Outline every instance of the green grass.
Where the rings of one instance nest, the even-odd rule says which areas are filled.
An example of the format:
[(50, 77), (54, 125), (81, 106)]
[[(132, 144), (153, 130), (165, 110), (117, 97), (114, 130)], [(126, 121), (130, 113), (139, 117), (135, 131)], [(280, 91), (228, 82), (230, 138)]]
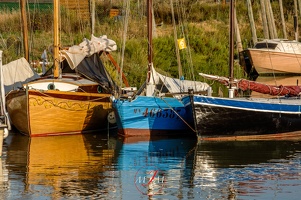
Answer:
[[(5, 11), (10, 11), (17, 10), (21, 7), (20, 6), (19, 2), (16, 3), (12, 2), (6, 2), (4, 3), (0, 3), (0, 12)], [(29, 9), (32, 10), (36, 9), (43, 10), (47, 10), (51, 9), (52, 11), (53, 7), (53, 4), (49, 3), (29, 3), (27, 4)]]

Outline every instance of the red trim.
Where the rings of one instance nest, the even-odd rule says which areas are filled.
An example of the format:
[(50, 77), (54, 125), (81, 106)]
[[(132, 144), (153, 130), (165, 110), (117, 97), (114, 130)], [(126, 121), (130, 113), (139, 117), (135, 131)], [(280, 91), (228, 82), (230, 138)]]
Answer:
[(183, 131), (175, 130), (158, 130), (140, 129), (118, 129), (118, 133), (126, 137), (139, 136), (172, 136), (176, 135), (191, 136), (196, 136), (196, 134), (187, 130), (181, 130)]
[[(52, 136), (56, 136), (73, 135), (86, 134), (93, 133), (97, 133), (97, 132), (101, 134), (108, 129), (104, 128), (103, 129), (91, 130), (81, 130), (69, 132), (65, 132), (49, 133), (34, 134), (28, 135), (31, 137), (37, 137)], [(116, 129), (116, 127), (110, 127), (109, 130), (110, 130)]]

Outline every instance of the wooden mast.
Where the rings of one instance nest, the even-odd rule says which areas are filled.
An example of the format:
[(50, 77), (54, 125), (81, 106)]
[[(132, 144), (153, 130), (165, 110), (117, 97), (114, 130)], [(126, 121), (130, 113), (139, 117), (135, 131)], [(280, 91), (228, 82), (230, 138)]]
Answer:
[(23, 35), (24, 54), (26, 60), (29, 62), (29, 55), (28, 38), (28, 27), (26, 11), (26, 5), (25, 0), (21, 0), (20, 2), (21, 16), (22, 25)]
[(58, 78), (60, 73), (59, 74), (60, 69), (59, 71), (60, 64), (59, 59), (59, 0), (55, 0), (53, 1), (54, 11), (54, 19), (53, 23), (54, 33), (54, 70), (53, 72), (54, 78)]
[(232, 88), (233, 79), (234, 75), (234, 3), (233, 1), (235, 0), (230, 0), (230, 50), (229, 57), (230, 55), (229, 62), (229, 83), (230, 81), (229, 88), (229, 97), (232, 98), (233, 98), (234, 90), (234, 88)]
[(151, 78), (151, 73), (153, 62), (152, 45), (152, 0), (148, 0), (147, 6), (148, 14), (147, 20), (148, 34), (148, 72), (147, 83), (149, 83)]
[(153, 96), (155, 91), (155, 82), (153, 74), (154, 70), (153, 69), (153, 51), (152, 47), (153, 29), (153, 15), (152, 0), (148, 0), (147, 3), (147, 19), (148, 37), (148, 70), (146, 84), (146, 96)]

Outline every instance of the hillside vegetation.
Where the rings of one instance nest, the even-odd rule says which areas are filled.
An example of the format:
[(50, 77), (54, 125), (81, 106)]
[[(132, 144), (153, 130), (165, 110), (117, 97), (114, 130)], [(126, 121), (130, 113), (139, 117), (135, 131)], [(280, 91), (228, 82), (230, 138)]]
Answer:
[[(181, 61), (185, 79), (203, 80), (197, 74), (201, 72), (223, 76), (228, 76), (229, 48), (229, 5), (208, 0), (181, 0), (174, 3), (174, 13), (177, 26), (177, 38), (185, 38), (189, 48), (180, 51)], [(108, 3), (109, 1), (100, 2), (96, 3), (96, 20), (94, 36), (106, 35), (117, 42), (118, 50), (112, 53), (117, 62), (122, 66), (130, 84), (138, 87), (145, 81), (147, 66), (147, 41), (146, 10), (145, 1), (139, 1), (131, 0), (128, 8), (129, 12), (127, 31), (125, 34), (125, 19), (127, 7), (121, 3)], [(174, 30), (172, 24), (172, 14), (170, 0), (154, 0), (154, 15), (156, 23), (156, 36), (153, 41), (154, 65), (159, 72), (175, 77), (179, 77), (174, 38)], [(44, 49), (50, 49), (52, 42), (52, 4), (44, 5), (31, 8), (28, 16), (29, 20), (29, 29), (30, 61), (39, 60)], [(17, 8), (9, 7), (1, 7), (0, 20), (0, 48), (3, 52), (3, 64), (23, 56), (22, 37), (20, 18), (20, 12)], [(68, 46), (81, 43), (84, 37), (90, 39), (92, 30), (89, 22), (77, 18), (76, 13), (63, 10), (61, 14), (61, 46)], [(237, 1), (237, 16), (243, 47), (252, 46), (251, 38), (252, 38), (246, 1)], [(293, 1), (283, 0), (288, 39), (294, 39), (293, 16)], [(262, 26), (259, 1), (252, 1), (254, 19), (258, 38), (263, 38)], [(271, 1), (279, 39), (283, 37), (278, 1)], [(235, 77), (244, 77), (245, 75), (241, 67), (235, 61)], [(119, 9), (121, 14), (117, 17), (110, 17), (110, 8)], [(116, 71), (110, 64), (109, 70), (115, 80), (119, 81)], [(124, 38), (126, 37), (123, 64), (121, 60)], [(52, 60), (50, 52), (47, 59)], [(234, 56), (237, 58), (237, 51)]]

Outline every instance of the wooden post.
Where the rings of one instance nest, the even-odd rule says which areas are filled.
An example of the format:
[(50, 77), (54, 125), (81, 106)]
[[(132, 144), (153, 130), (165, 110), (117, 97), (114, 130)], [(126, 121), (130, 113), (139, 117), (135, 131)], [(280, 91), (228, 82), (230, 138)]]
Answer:
[(263, 29), (264, 37), (265, 39), (269, 39), (270, 38), (269, 35), (269, 31), (267, 21), (267, 16), (265, 6), (265, 0), (260, 0), (262, 20), (263, 22)]
[(29, 63), (29, 55), (28, 38), (28, 27), (26, 11), (26, 4), (25, 0), (21, 0), (20, 2), (21, 16), (22, 25), (23, 37), (24, 53), (25, 58)]
[[(2, 156), (2, 151), (3, 145), (4, 135), (4, 131), (1, 127), (0, 132), (0, 159)], [(0, 160), (0, 168), (1, 166), (0, 171), (2, 170), (1, 159)]]
[(298, 34), (298, 13), (297, 4), (297, 0), (294, 0), (294, 12), (295, 10), (294, 15), (294, 25), (295, 35), (295, 39), (297, 42), (299, 37)]
[(282, 24), (283, 32), (283, 38), (287, 39), (286, 28), (284, 17), (283, 7), (283, 3), (282, 0), (279, 0), (280, 11)]
[(247, 70), (246, 64), (245, 60), (244, 53), (241, 40), (240, 32), (237, 19), (236, 10), (237, 9), (234, 9), (234, 13), (235, 27), (236, 41), (237, 49), (239, 57), (239, 63), (243, 68), (246, 73)]
[(265, 0), (265, 5), (264, 3), (267, 15), (268, 26), (269, 28), (270, 38), (273, 38), (271, 39), (275, 38), (274, 31), (273, 32), (273, 27), (272, 23), (273, 23), (272, 21), (270, 9), (269, 2), (269, 0)]
[(173, 0), (170, 0), (170, 3), (172, 15), (172, 19), (174, 34), (174, 39), (176, 51), (176, 55), (178, 64), (178, 69), (179, 79), (181, 79), (183, 73), (182, 72), (182, 67), (180, 57), (179, 49), (177, 41), (177, 33), (175, 20), (174, 11), (173, 4)]
[[(0, 111), (0, 115), (6, 116), (5, 115), (5, 97), (4, 92), (3, 77), (2, 60), (2, 53), (3, 53), (0, 49), (0, 74), (1, 72), (0, 76), (1, 86), (0, 90), (1, 92), (0, 99), (1, 97)], [(2, 150), (4, 135), (4, 131), (3, 124), (0, 124), (0, 158), (2, 157)], [(0, 171), (2, 170), (2, 166), (0, 165)], [(0, 159), (0, 164), (1, 164), (1, 160)]]
[(247, 4), (249, 19), (251, 27), (252, 36), (253, 44), (257, 43), (257, 37), (255, 25), (254, 20), (253, 13), (252, 9), (251, 0), (247, 0)]
[(238, 51), (238, 52), (242, 52), (243, 50), (241, 39), (240, 32), (237, 19), (236, 13), (236, 9), (234, 9), (234, 15), (235, 25), (236, 41), (237, 41), (236, 43)]
[(299, 15), (301, 15), (301, 0), (298, 0), (297, 5), (298, 3)]
[(272, 24), (271, 22), (273, 32), (274, 38), (278, 38), (278, 36), (276, 28), (275, 21), (272, 8), (271, 5), (270, 0), (268, 2), (270, 16), (271, 18), (271, 20)]
[(90, 2), (91, 12), (91, 31), (92, 35), (94, 35), (95, 27), (95, 0), (91, 0)]

